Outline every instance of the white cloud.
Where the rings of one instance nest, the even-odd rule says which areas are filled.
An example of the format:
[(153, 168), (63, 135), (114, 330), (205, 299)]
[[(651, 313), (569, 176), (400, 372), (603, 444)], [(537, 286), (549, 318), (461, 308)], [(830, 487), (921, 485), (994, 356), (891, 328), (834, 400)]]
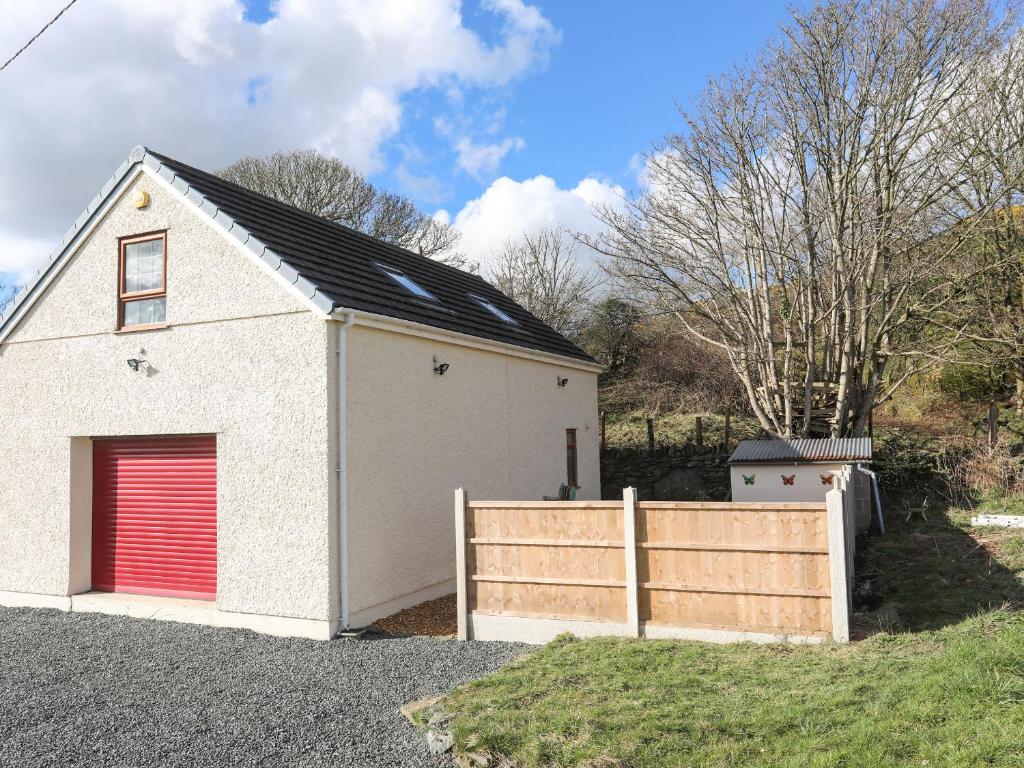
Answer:
[(438, 135), (449, 140), (456, 154), (456, 169), (464, 172), (483, 183), (491, 180), (497, 175), (502, 161), (510, 152), (523, 150), (526, 142), (520, 137), (508, 137), (499, 141), (475, 141), (471, 134), (480, 133), (492, 137), (503, 129), (507, 110), (503, 107), (484, 113), (466, 114), (461, 104), (454, 118), (442, 116), (434, 118), (434, 128)]
[[(502, 21), (496, 42), (488, 43), (464, 25), (457, 0), (278, 0), (276, 17), (261, 26), (245, 22), (240, 0), (93, 0), (73, 8), (0, 76), (0, 269), (23, 271), (37, 265), (45, 252), (23, 244), (35, 240), (54, 244), (131, 147), (140, 143), (207, 168), (219, 168), (243, 154), (313, 146), (336, 155), (368, 173), (382, 168), (381, 146), (403, 125), (402, 96), (419, 88), (491, 90), (544, 63), (558, 33), (537, 9), (518, 0), (490, 0), (483, 6)], [(42, 0), (31, 3), (6, 3), (0, 31), (0, 52), (15, 51), (57, 11), (64, 0)]]
[(468, 138), (464, 137), (457, 140), (454, 145), (457, 155), (456, 166), (481, 181), (496, 174), (504, 157), (511, 151), (518, 151), (525, 147), (525, 142), (522, 138), (516, 137), (507, 138), (500, 142), (487, 144), (477, 144)]
[[(594, 214), (594, 207), (617, 206), (622, 203), (624, 191), (621, 187), (593, 178), (586, 178), (570, 189), (560, 188), (552, 178), (541, 175), (520, 182), (506, 177), (496, 179), (479, 198), (469, 201), (455, 217), (452, 224), (464, 234), (459, 248), (472, 260), (480, 262), (484, 273), (493, 262), (493, 255), (506, 241), (520, 239), (524, 234), (535, 234), (539, 229), (562, 226), (571, 231), (594, 235), (601, 230), (601, 224)], [(579, 255), (589, 266), (596, 262), (596, 254), (581, 248)]]
[[(43, 263), (52, 252), (56, 244), (45, 238), (24, 237), (0, 230), (0, 275), (6, 274), (11, 276), (15, 283), (22, 284), (28, 280), (36, 269)], [(0, 278), (0, 286), (5, 282)]]

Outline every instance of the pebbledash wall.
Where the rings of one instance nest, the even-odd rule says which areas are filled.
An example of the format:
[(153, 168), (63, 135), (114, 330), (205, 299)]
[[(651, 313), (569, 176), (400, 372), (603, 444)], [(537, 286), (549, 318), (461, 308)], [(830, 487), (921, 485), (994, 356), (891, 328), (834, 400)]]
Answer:
[[(330, 576), (333, 473), (328, 463), (331, 421), (328, 326), (155, 180), (143, 174), (134, 181), (0, 349), (0, 465), (4, 470), (0, 495), (0, 591), (69, 595), (88, 589), (91, 570), (91, 437), (216, 433), (218, 455), (218, 608), (226, 611), (330, 621), (337, 588)], [(167, 229), (167, 329), (142, 332), (115, 333), (118, 237)], [(149, 193), (151, 205), (139, 211), (128, 202), (136, 187)], [(126, 359), (143, 358), (151, 363), (148, 371), (132, 372)]]
[[(348, 332), (346, 369), (350, 624), (358, 627), (402, 607), (455, 590), (454, 565), (455, 542), (451, 522), (451, 494), (454, 487), (465, 487), (482, 497), (537, 499), (554, 494), (566, 479), (566, 428), (577, 429), (580, 499), (600, 499), (597, 375), (592, 369), (493, 352), (356, 325)], [(451, 365), (443, 377), (432, 373), (432, 356)], [(569, 379), (564, 388), (557, 385), (557, 378)]]
[[(454, 590), (454, 539), (451, 527), (451, 491), (461, 485), (490, 498), (536, 498), (555, 493), (566, 477), (565, 428), (577, 428), (581, 500), (600, 497), (596, 367), (378, 318), (340, 312), (332, 318), (316, 314), (191, 207), (146, 173), (135, 178), (0, 349), (0, 596), (13, 595), (8, 604), (56, 605), (53, 599), (83, 593), (91, 588), (91, 437), (216, 433), (218, 457), (218, 617), (205, 612), (197, 620), (262, 628), (252, 622), (236, 624), (223, 616), (281, 617), (275, 633), (330, 637), (344, 615), (349, 626), (359, 626), (407, 605)], [(167, 329), (116, 333), (117, 238), (167, 229)], [(129, 203), (136, 188), (150, 194), (150, 206), (139, 211)], [(124, 362), (131, 357), (149, 361), (149, 371), (133, 372)], [(433, 355), (451, 365), (444, 377), (432, 373)], [(338, 381), (339, 346), (343, 352), (344, 381)], [(348, 607), (342, 607), (343, 570)]]

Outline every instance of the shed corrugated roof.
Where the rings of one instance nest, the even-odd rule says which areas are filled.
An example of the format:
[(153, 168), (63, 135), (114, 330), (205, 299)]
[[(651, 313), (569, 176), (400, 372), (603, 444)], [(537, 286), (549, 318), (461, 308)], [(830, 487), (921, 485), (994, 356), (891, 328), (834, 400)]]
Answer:
[(823, 438), (747, 440), (740, 442), (729, 458), (729, 463), (793, 463), (866, 462), (872, 459), (872, 442), (870, 438)]

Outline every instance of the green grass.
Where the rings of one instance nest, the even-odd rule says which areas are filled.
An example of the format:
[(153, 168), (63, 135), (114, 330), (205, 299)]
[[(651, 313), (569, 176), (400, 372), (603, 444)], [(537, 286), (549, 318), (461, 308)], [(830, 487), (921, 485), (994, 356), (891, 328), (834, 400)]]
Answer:
[[(698, 415), (702, 417), (703, 437), (705, 444), (718, 443), (724, 441), (724, 416), (710, 413), (696, 414), (668, 413), (654, 416), (655, 439), (658, 446), (675, 445), (695, 441), (695, 420)], [(622, 448), (645, 448), (647, 444), (647, 414), (639, 412), (627, 413), (609, 413), (606, 425), (606, 442), (609, 447)], [(731, 420), (730, 431), (730, 441), (733, 446), (741, 439), (757, 437), (760, 431), (759, 425), (753, 418), (733, 416)]]
[(719, 646), (689, 642), (606, 639), (557, 641), (490, 677), (460, 689), (443, 701), (459, 750), (487, 752), (522, 766), (715, 766), (1019, 766), (1024, 764), (1024, 614), (1018, 610), (1024, 594), (1024, 532), (1004, 529), (969, 530), (969, 512), (932, 509), (891, 518), (889, 535), (872, 539), (859, 557), (859, 574), (870, 581), (869, 606), (855, 616), (855, 627), (867, 638), (846, 646)]
[(1020, 515), (1024, 515), (1024, 498), (1008, 494), (1000, 494), (992, 494), (987, 498), (983, 502), (976, 511), (985, 514)]

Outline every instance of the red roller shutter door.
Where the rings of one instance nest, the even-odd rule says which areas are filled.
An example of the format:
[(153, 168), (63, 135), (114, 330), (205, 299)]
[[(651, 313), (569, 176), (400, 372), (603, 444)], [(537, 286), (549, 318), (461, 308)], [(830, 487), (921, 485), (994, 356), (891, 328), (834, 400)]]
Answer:
[(92, 581), (94, 590), (211, 599), (216, 597), (216, 550), (217, 468), (215, 436), (190, 436), (94, 440), (93, 467)]

